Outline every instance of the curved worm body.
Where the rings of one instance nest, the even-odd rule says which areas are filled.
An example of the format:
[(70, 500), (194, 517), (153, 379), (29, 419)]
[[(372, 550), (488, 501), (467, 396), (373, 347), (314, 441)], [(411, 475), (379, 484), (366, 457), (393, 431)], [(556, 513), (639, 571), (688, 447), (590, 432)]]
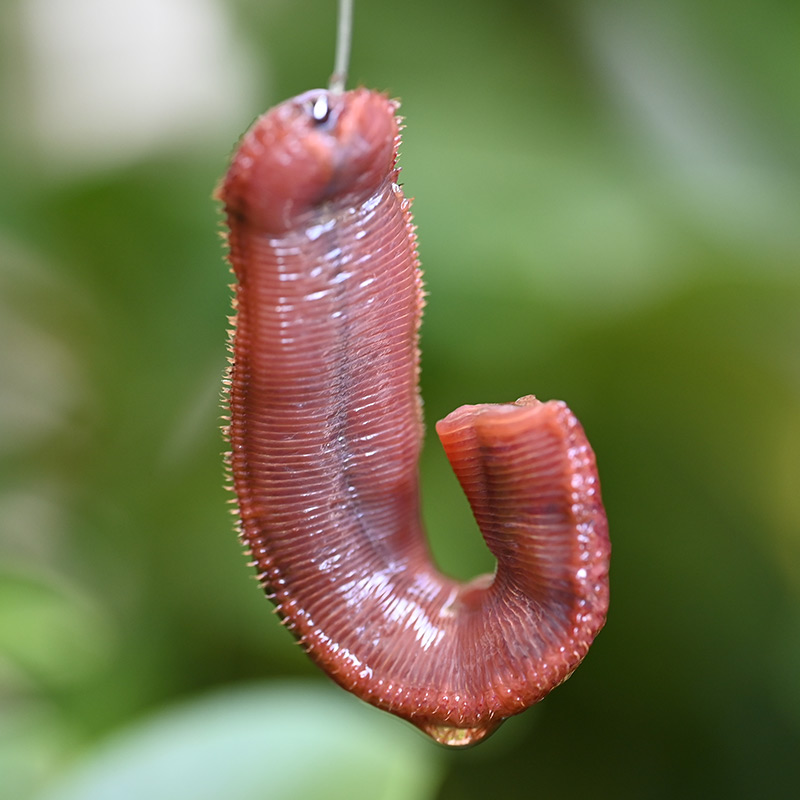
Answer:
[(607, 609), (609, 544), (594, 456), (578, 421), (563, 403), (526, 397), (512, 404), (464, 406), (439, 423), (436, 428), (497, 565), (496, 573), (464, 584), (441, 575), (432, 563), (421, 522), (417, 470), (423, 430), (418, 385), (418, 333), (424, 297), (409, 204), (397, 183), (396, 157), (399, 140), (396, 102), (361, 88), (341, 95), (318, 90), (287, 101), (260, 118), (243, 138), (219, 191), (228, 218), (230, 258), (236, 277), (236, 325), (229, 385), (231, 468), (244, 539), (264, 589), (307, 652), (335, 681), (370, 703), (405, 718), (443, 744), (458, 746), (479, 742), (504, 720), (538, 701), (573, 672), (604, 623)]

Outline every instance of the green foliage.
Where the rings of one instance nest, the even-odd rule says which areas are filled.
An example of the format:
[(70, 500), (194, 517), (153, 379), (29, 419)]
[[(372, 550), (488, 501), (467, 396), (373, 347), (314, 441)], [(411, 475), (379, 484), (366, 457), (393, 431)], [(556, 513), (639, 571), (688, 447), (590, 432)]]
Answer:
[[(449, 754), (325, 685), (274, 617), (247, 571), (226, 510), (218, 402), (229, 298), (212, 190), (239, 135), (266, 106), (325, 82), (332, 63), (334, 4), (249, 2), (177, 4), (213, 16), (173, 30), (160, 2), (100, 6), (112, 10), (81, 23), (91, 0), (64, 5), (74, 22), (47, 39), (53, 4), (16, 0), (0, 11), (0, 559), (0, 799), (89, 800), (95, 797), (459, 797), (782, 797), (800, 782), (800, 187), (800, 68), (796, 1), (421, 2), (357, 4), (352, 80), (401, 96), (407, 123), (401, 173), (414, 207), (429, 298), (423, 330), (423, 388), (429, 437), (422, 463), (425, 514), (442, 568), (463, 578), (492, 567), (433, 434), (433, 422), (462, 403), (511, 400), (528, 393), (565, 399), (581, 419), (598, 455), (613, 544), (611, 616), (582, 668), (545, 702), (472, 751)], [(128, 29), (131, 51), (119, 51)]]
[(136, 800), (145, 797), (155, 800), (172, 800), (177, 797), (212, 800), (224, 797), (234, 800), (264, 800), (277, 797), (292, 800), (323, 796), (335, 800), (401, 800), (432, 797), (439, 778), (435, 755), (420, 736), (333, 687), (276, 680), (268, 688), (250, 687), (222, 691), (134, 725), (87, 756), (43, 795), (43, 800)]

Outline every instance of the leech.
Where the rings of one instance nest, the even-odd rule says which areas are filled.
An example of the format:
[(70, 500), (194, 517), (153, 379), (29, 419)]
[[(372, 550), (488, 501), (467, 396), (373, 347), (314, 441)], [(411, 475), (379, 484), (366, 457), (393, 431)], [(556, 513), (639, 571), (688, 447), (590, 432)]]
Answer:
[(261, 117), (242, 140), (219, 192), (228, 216), (230, 261), (236, 276), (236, 315), (228, 393), (230, 464), (243, 538), (264, 589), (305, 650), (336, 682), (368, 702), (404, 718), (443, 744), (462, 747), (484, 739), (505, 719), (537, 702), (575, 670), (606, 620), (610, 542), (593, 453), (578, 421), (563, 403), (526, 397), (509, 404), (464, 406), (437, 424), (437, 431), (497, 565), (496, 574), (461, 583), (442, 575), (432, 563), (420, 518), (417, 467), (423, 431), (418, 384), (418, 332), (424, 298), (414, 228), (396, 169), (399, 129), (397, 103), (364, 88), (337, 95), (319, 89), (288, 101)]

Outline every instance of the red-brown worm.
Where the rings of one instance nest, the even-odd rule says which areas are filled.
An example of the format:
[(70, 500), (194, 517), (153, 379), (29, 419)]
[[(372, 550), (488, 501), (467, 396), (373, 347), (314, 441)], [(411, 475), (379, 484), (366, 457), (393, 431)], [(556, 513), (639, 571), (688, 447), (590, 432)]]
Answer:
[(437, 424), (437, 431), (497, 565), (496, 572), (464, 584), (442, 575), (432, 562), (421, 522), (417, 470), (423, 431), (418, 384), (418, 336), (424, 295), (409, 204), (397, 183), (398, 105), (380, 94), (361, 89), (341, 94), (318, 89), (287, 101), (259, 118), (241, 142), (219, 191), (227, 215), (230, 260), (237, 279), (232, 366), (228, 383), (230, 462), (244, 540), (265, 590), (306, 651), (336, 682), (372, 704), (408, 720), (441, 743), (460, 747), (482, 740), (506, 718), (540, 700), (574, 671), (606, 619), (610, 542), (593, 453), (578, 421), (563, 403), (526, 397), (511, 404), (464, 406)]

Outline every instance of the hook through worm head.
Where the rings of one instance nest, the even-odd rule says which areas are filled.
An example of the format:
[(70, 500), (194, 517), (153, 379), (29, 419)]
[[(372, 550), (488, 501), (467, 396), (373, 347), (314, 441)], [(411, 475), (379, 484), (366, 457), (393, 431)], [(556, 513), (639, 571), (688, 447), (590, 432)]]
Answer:
[(314, 102), (312, 108), (311, 113), (314, 120), (318, 123), (323, 123), (327, 121), (330, 115), (330, 105), (327, 93), (322, 93)]

